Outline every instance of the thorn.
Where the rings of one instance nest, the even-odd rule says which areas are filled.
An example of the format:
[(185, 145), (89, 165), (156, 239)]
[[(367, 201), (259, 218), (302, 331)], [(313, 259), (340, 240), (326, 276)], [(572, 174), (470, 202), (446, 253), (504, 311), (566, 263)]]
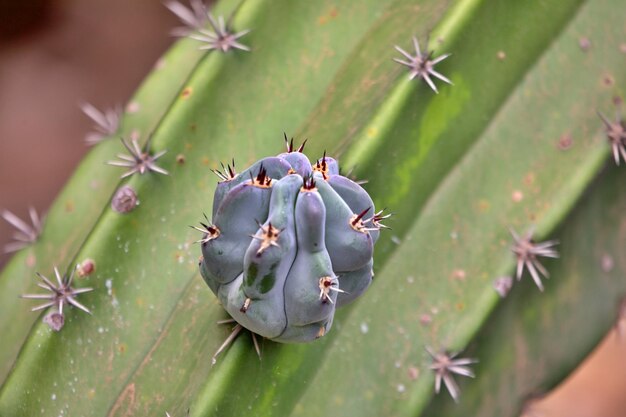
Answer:
[(244, 303), (240, 309), (240, 312), (245, 313), (246, 313), (250, 305), (251, 301), (250, 297), (245, 299)]
[(125, 178), (136, 173), (143, 174), (151, 171), (165, 175), (169, 175), (168, 171), (165, 170), (156, 165), (156, 160), (165, 154), (168, 151), (161, 151), (153, 155), (151, 154), (149, 150), (152, 137), (150, 137), (147, 142), (145, 147), (146, 151), (142, 151), (136, 140), (131, 140), (130, 144), (122, 138), (120, 138), (123, 145), (129, 152), (130, 156), (123, 154), (118, 154), (118, 160), (108, 161), (107, 164), (122, 167), (128, 168), (128, 171), (123, 174), (120, 178)]
[(43, 282), (37, 285), (50, 293), (48, 294), (27, 294), (21, 295), (21, 298), (47, 300), (45, 303), (31, 309), (31, 311), (36, 311), (44, 309), (55, 306), (57, 311), (50, 314), (46, 322), (54, 330), (58, 331), (63, 326), (64, 320), (53, 314), (57, 314), (63, 317), (63, 309), (65, 305), (70, 304), (86, 313), (91, 314), (90, 310), (75, 299), (78, 295), (94, 290), (91, 288), (73, 288), (72, 285), (75, 271), (81, 267), (77, 265), (71, 271), (70, 275), (61, 275), (57, 267), (53, 267), (58, 285), (53, 283), (46, 277), (38, 272), (35, 273)]
[(323, 157), (317, 161), (316, 162), (312, 167), (314, 171), (316, 171), (320, 172), (325, 180), (329, 179), (328, 178), (328, 167), (326, 159), (326, 149), (323, 154)]
[(371, 230), (390, 229), (391, 231), (391, 228), (383, 224), (382, 225), (382, 221), (387, 219), (391, 217), (394, 213), (390, 213), (383, 215), (383, 213), (386, 207), (374, 214), (371, 218), (364, 220), (363, 223), (366, 224), (371, 223), (372, 227), (366, 230)]
[(33, 207), (29, 207), (29, 213), (31, 224), (29, 224), (8, 210), (3, 210), (0, 214), (4, 220), (16, 229), (13, 235), (14, 241), (4, 246), (4, 253), (8, 253), (17, 251), (37, 241), (43, 229), (43, 217), (40, 218), (36, 211)]
[(401, 58), (394, 58), (394, 61), (410, 68), (409, 79), (420, 78), (426, 82), (432, 90), (438, 93), (438, 91), (434, 83), (430, 77), (432, 76), (452, 85), (453, 83), (447, 78), (438, 72), (434, 70), (434, 66), (450, 56), (452, 54), (445, 54), (433, 59), (433, 53), (432, 51), (425, 55), (422, 54), (417, 38), (413, 36), (413, 44), (415, 51), (415, 55), (412, 55), (396, 45), (395, 49), (404, 56)]
[(287, 153), (291, 153), (293, 150), (293, 137), (290, 144), (287, 136), (285, 131), (284, 134), (284, 139), (287, 151)]
[(193, 243), (200, 243), (205, 244), (212, 240), (213, 240), (219, 237), (221, 232), (220, 232), (219, 228), (210, 222), (207, 217), (206, 213), (202, 213), (207, 223), (199, 222), (202, 227), (192, 226), (190, 225), (191, 228), (201, 232), (204, 234), (202, 239), (196, 241)]
[(371, 208), (372, 207), (368, 207), (360, 213), (355, 217), (353, 219), (351, 222), (352, 226), (356, 226), (356, 225), (364, 216)]
[(216, 364), (217, 360), (217, 356), (229, 346), (235, 339), (244, 327), (239, 324), (237, 324), (231, 333), (217, 350), (212, 357), (211, 362), (212, 366)]
[(230, 17), (227, 24), (222, 16), (218, 16), (217, 20), (210, 12), (206, 12), (206, 17), (213, 30), (212, 31), (201, 28), (194, 33), (189, 34), (187, 37), (205, 43), (198, 49), (205, 50), (215, 50), (225, 53), (233, 49), (238, 49), (249, 52), (251, 48), (240, 43), (239, 39), (249, 33), (249, 29), (234, 33), (230, 27), (231, 18)]
[[(244, 328), (244, 327), (239, 324), (236, 324), (231, 333), (217, 350), (212, 357), (211, 361), (211, 365), (214, 366), (217, 361), (217, 356), (227, 348), (235, 339), (238, 335)], [(256, 352), (261, 360), (261, 353), (259, 345), (256, 339), (256, 333), (250, 332), (252, 336), (255, 347)], [(228, 319), (219, 321), (218, 320), (218, 324), (227, 324), (237, 322), (233, 319)]]
[(181, 2), (175, 1), (166, 1), (164, 4), (170, 11), (180, 19), (184, 26), (174, 28), (171, 32), (172, 36), (181, 37), (185, 37), (196, 31), (203, 29), (207, 21), (207, 15), (208, 11), (202, 0), (190, 0), (190, 7), (184, 6)]
[(616, 165), (620, 166), (620, 158), (626, 162), (626, 123), (620, 118), (619, 111), (616, 110), (616, 115), (615, 122), (611, 122), (606, 116), (599, 111), (596, 112), (605, 126), (606, 135), (611, 147), (614, 160)]
[(304, 178), (303, 181), (303, 185), (302, 190), (305, 191), (312, 191), (316, 189), (316, 184), (315, 180), (312, 175), (309, 176)]
[(296, 149), (294, 147), (294, 139), (293, 137), (289, 140), (286, 134), (286, 132), (284, 132), (284, 139), (287, 150), (287, 153), (298, 152), (302, 153), (308, 139), (305, 139), (301, 145)]
[(120, 105), (101, 111), (90, 104), (85, 102), (80, 105), (81, 109), (86, 116), (94, 122), (93, 129), (94, 131), (89, 133), (85, 138), (85, 142), (89, 145), (94, 145), (105, 139), (106, 137), (114, 135), (118, 130), (123, 112)]
[(222, 162), (220, 162), (221, 168), (222, 166), (222, 171), (214, 169), (210, 170), (216, 175), (217, 175), (221, 182), (229, 181), (235, 178), (237, 174), (235, 168), (235, 162), (233, 157), (232, 162), (232, 166), (229, 164), (225, 166)]
[(261, 352), (260, 348), (259, 343), (256, 336), (257, 336), (255, 333), (251, 332), (251, 334), (255, 350), (260, 361), (261, 359)]
[(514, 230), (509, 229), (514, 241), (511, 251), (517, 256), (516, 276), (518, 281), (521, 279), (524, 269), (528, 270), (533, 280), (541, 292), (544, 288), (541, 279), (541, 275), (548, 279), (549, 275), (548, 272), (538, 260), (537, 257), (559, 258), (558, 252), (554, 248), (559, 242), (555, 240), (548, 241), (541, 243), (536, 243), (531, 239), (534, 232), (534, 228), (530, 228), (525, 234), (520, 237)]
[(474, 374), (468, 365), (477, 363), (478, 359), (468, 358), (461, 358), (455, 359), (459, 352), (451, 354), (444, 352), (436, 353), (426, 346), (425, 348), (432, 359), (432, 363), (429, 368), (435, 372), (435, 392), (439, 395), (442, 381), (455, 402), (459, 402), (460, 390), (453, 376), (453, 374), (474, 378)]
[(250, 173), (252, 185), (263, 188), (268, 188), (272, 186), (272, 178), (268, 176), (266, 168), (261, 164), (256, 179), (253, 175), (251, 171)]
[(347, 293), (343, 290), (337, 288), (338, 283), (337, 280), (329, 276), (319, 278), (319, 285), (320, 292), (319, 297), (323, 304), (324, 303), (329, 302), (334, 305), (334, 302), (330, 296), (330, 291), (334, 291), (340, 293)]

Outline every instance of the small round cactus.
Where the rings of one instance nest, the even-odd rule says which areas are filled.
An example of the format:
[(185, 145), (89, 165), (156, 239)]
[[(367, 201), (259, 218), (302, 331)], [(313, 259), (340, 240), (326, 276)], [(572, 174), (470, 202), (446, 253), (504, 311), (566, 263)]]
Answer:
[(291, 144), (285, 153), (258, 161), (242, 172), (236, 173), (233, 165), (218, 173), (221, 179), (215, 192), (212, 214), (213, 221), (203, 225), (201, 275), (228, 312), (239, 324), (255, 333), (275, 341), (287, 343), (308, 342), (324, 335), (330, 330), (336, 308), (353, 301), (369, 287), (373, 274), (373, 248), (378, 237), (382, 219), (388, 217), (375, 212), (372, 200), (360, 185), (340, 174), (337, 161), (326, 156), (312, 164), (302, 152), (302, 146), (295, 151)]

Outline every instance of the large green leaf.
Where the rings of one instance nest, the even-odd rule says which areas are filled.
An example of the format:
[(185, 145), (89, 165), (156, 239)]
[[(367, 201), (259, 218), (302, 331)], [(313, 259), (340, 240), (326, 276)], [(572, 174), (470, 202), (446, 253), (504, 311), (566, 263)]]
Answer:
[[(171, 107), (155, 131), (153, 147), (170, 151), (162, 163), (172, 177), (146, 176), (129, 180), (139, 193), (142, 205), (126, 217), (105, 210), (76, 258), (93, 257), (99, 267), (88, 283), (97, 290), (82, 298), (94, 312), (93, 318), (72, 311), (61, 334), (54, 334), (41, 324), (35, 325), (0, 396), (0, 415), (30, 415), (41, 411), (85, 415), (157, 415), (166, 411), (181, 416), (189, 406), (193, 415), (418, 415), (432, 397), (432, 381), (423, 345), (459, 350), (471, 341), (498, 301), (490, 281), (513, 268), (507, 225), (521, 230), (536, 222), (540, 235), (545, 235), (563, 218), (609, 153), (594, 108), (607, 109), (615, 88), (601, 83), (609, 74), (619, 86), (626, 72), (619, 54), (619, 36), (603, 27), (619, 27), (625, 13), (612, 11), (609, 0), (569, 1), (528, 1), (522, 4), (493, 0), (464, 0), (449, 5), (433, 0), (366, 1), (348, 6), (327, 2), (245, 1), (233, 21), (237, 28), (254, 27), (245, 39), (255, 50), (250, 54), (211, 54), (201, 61), (185, 85), (185, 93)], [(210, 209), (215, 180), (205, 171), (234, 155), (239, 167), (278, 150), (280, 133), (301, 127), (300, 131), (311, 136), (311, 157), (325, 149), (339, 151), (348, 166), (357, 164), (356, 173), (370, 180), (368, 187), (378, 206), (388, 205), (397, 213), (392, 232), (384, 237), (376, 256), (377, 277), (368, 295), (339, 315), (332, 333), (309, 346), (263, 343), (263, 359), (259, 362), (247, 338), (240, 338), (213, 369), (209, 359), (229, 331), (214, 324), (226, 315), (197, 275), (193, 232), (185, 227)], [(406, 47), (413, 35), (432, 31), (437, 53), (455, 53), (437, 68), (455, 82), (435, 96), (425, 85), (408, 82), (399, 66), (391, 61), (394, 43)], [(593, 58), (577, 48), (581, 32), (594, 40)], [(574, 146), (564, 151), (556, 145), (563, 134), (574, 136)], [(409, 366), (422, 370), (416, 381), (407, 376)], [(174, 155), (185, 154), (186, 164), (176, 165)], [(507, 58), (497, 59), (501, 49)]]
[[(428, 371), (429, 359), (423, 346), (455, 350), (462, 349), (472, 338), (498, 301), (492, 282), (496, 277), (510, 272), (514, 260), (509, 250), (510, 241), (507, 226), (522, 230), (535, 222), (540, 237), (547, 234), (565, 214), (604, 159), (608, 150), (594, 109), (609, 107), (616, 87), (603, 85), (603, 79), (610, 75), (618, 86), (624, 82), (624, 62), (619, 53), (619, 38), (605, 30), (625, 18), (607, 1), (591, 1), (581, 7), (562, 33), (550, 44), (459, 163), (455, 165), (415, 218), (402, 243), (385, 264), (367, 298), (357, 305), (324, 356), (336, 360), (322, 361), (314, 379), (308, 381), (309, 388), (295, 409), (306, 410), (306, 404), (318, 404), (315, 413), (345, 415), (418, 415), (432, 396), (434, 376)], [(599, 45), (592, 56), (586, 56), (577, 44), (582, 31)], [(557, 142), (566, 133), (573, 135), (575, 145), (564, 152)], [(393, 190), (395, 179), (412, 174), (409, 170), (389, 175), (386, 190)], [(407, 376), (410, 366), (422, 371), (414, 382)], [(479, 95), (484, 91), (478, 87), (468, 93)], [(425, 314), (433, 321), (428, 325), (422, 324)], [(537, 6), (537, 13), (545, 13), (543, 4)], [(409, 160), (416, 155), (408, 151), (404, 158)], [(484, 12), (494, 10), (486, 2)], [(453, 147), (453, 138), (447, 141), (448, 149)], [(513, 195), (523, 195), (520, 203)], [(334, 381), (331, 386), (322, 381)]]
[[(5, 336), (5, 341), (0, 347), (0, 381), (4, 381), (31, 326), (38, 316), (29, 312), (32, 306), (19, 299), (18, 295), (32, 292), (37, 288), (34, 276), (35, 270), (50, 275), (54, 264), (61, 269), (69, 268), (71, 263), (83, 261), (74, 257), (103, 211), (108, 209), (108, 202), (119, 182), (120, 171), (103, 164), (113, 159), (120, 150), (120, 143), (117, 136), (106, 140), (94, 148), (84, 159), (49, 211), (42, 236), (37, 243), (15, 255), (5, 268), (0, 279), (0, 304), (5, 318), (20, 317), (20, 320), (0, 320), (0, 333)], [(189, 74), (203, 56), (197, 49), (197, 42), (183, 41), (160, 59), (152, 73), (145, 81), (131, 100), (131, 112), (125, 112), (118, 134), (124, 138), (136, 137), (143, 144), (160, 122), (179, 92)], [(77, 146), (83, 145), (77, 137)]]
[(626, 178), (626, 172), (612, 166), (593, 185), (574, 212), (555, 234), (561, 242), (561, 260), (545, 263), (550, 268), (551, 278), (546, 293), (538, 295), (531, 281), (524, 282), (494, 311), (493, 318), (478, 335), (467, 354), (480, 357), (480, 363), (475, 368), (477, 375), (476, 381), (466, 381), (463, 385), (463, 401), (458, 406), (445, 398), (439, 398), (428, 408), (427, 415), (464, 416), (507, 416), (520, 415), (525, 401), (546, 392), (567, 375), (596, 345), (617, 320), (619, 303), (626, 293), (626, 265), (619, 259), (626, 244), (626, 236), (623, 232), (626, 218), (623, 208), (626, 204), (626, 189), (622, 186)]
[[(186, 225), (196, 221), (210, 207), (215, 178), (208, 170), (234, 155), (241, 166), (258, 156), (281, 149), (282, 131), (292, 131), (317, 102), (345, 56), (388, 3), (374, 0), (350, 7), (337, 7), (333, 2), (301, 3), (248, 0), (239, 8), (234, 22), (236, 27), (251, 27), (254, 31), (242, 40), (253, 47), (253, 53), (209, 54), (194, 67), (193, 73), (184, 85), (185, 93), (178, 96), (154, 132), (152, 144), (157, 151), (167, 147), (168, 154), (162, 158), (163, 166), (172, 173), (171, 177), (144, 176), (130, 181), (139, 193), (141, 204), (134, 213), (124, 216), (111, 212), (106, 203), (114, 185), (102, 192), (104, 201), (96, 201), (92, 192), (85, 193), (84, 183), (92, 180), (112, 154), (121, 150), (120, 143), (106, 143), (97, 148), (111, 147), (106, 155), (92, 154), (76, 172), (80, 179), (72, 181), (64, 192), (82, 196), (86, 204), (93, 201), (103, 213), (94, 228), (87, 224), (90, 235), (78, 253), (70, 253), (66, 259), (94, 258), (98, 270), (84, 285), (96, 286), (96, 291), (84, 297), (95, 317), (82, 317), (73, 312), (61, 334), (53, 334), (40, 323), (35, 325), (9, 382), (4, 387), (0, 413), (28, 415), (35, 410), (56, 408), (66, 403), (74, 405), (73, 413), (99, 414), (98, 410), (109, 407), (130, 373), (149, 349), (183, 288), (196, 272), (197, 249), (189, 247), (195, 236)], [(19, 277), (11, 267), (4, 273), (13, 287), (2, 294), (16, 307), (7, 306), (3, 326), (13, 326), (17, 346), (7, 355), (7, 364), (11, 363), (18, 347), (36, 315), (27, 311), (33, 305), (18, 299), (16, 295), (33, 290), (34, 267)], [(197, 42), (185, 40), (170, 52), (161, 71), (174, 67), (179, 60), (187, 65), (189, 50), (197, 57)], [(77, 391), (94, 400), (90, 403), (74, 403), (75, 392), (54, 389), (54, 382), (73, 380), (81, 368)], [(57, 227), (55, 236), (64, 243), (63, 230), (73, 230), (71, 219), (63, 219), (53, 210), (51, 216)], [(23, 401), (21, 383), (39, 385), (41, 400)], [(85, 352), (87, 346), (96, 347), (95, 357), (104, 354), (112, 366), (104, 374), (99, 371), (102, 363)], [(56, 258), (48, 264), (36, 263), (36, 269), (49, 275), (53, 265), (62, 262)], [(150, 97), (160, 92), (154, 86), (145, 100), (137, 99), (141, 109), (150, 106)], [(106, 166), (103, 174), (116, 178), (121, 172)], [(186, 164), (178, 165), (174, 160), (179, 153), (186, 156)], [(40, 244), (44, 246), (52, 229), (50, 222)], [(42, 356), (40, 336), (51, 351)], [(58, 363), (61, 374), (52, 371), (51, 363)], [(77, 368), (60, 365), (73, 360)], [(169, 260), (166, 268), (154, 259)], [(110, 382), (103, 386), (98, 385), (104, 379)], [(113, 286), (107, 293), (107, 281)], [(333, 42), (340, 36), (343, 42)], [(25, 317), (26, 322), (14, 317)]]

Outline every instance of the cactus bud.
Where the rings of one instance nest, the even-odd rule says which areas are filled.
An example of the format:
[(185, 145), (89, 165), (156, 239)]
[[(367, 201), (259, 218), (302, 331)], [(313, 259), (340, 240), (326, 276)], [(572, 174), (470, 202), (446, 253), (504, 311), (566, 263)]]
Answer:
[(325, 155), (312, 164), (302, 152), (302, 146), (296, 150), (286, 139), (288, 151), (277, 156), (260, 160), (239, 174), (229, 165), (217, 174), (221, 179), (215, 192), (212, 221), (195, 228), (203, 232), (200, 270), (204, 279), (228, 312), (239, 324), (255, 333), (279, 342), (308, 342), (324, 335), (330, 330), (336, 308), (351, 302), (362, 294), (372, 282), (373, 247), (378, 237), (379, 228), (373, 202), (365, 190), (357, 183), (339, 174), (338, 161)]

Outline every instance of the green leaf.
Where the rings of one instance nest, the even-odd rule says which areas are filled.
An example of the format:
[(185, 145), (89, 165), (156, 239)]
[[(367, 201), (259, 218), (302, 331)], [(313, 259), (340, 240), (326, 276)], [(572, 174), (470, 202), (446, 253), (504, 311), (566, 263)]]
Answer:
[[(578, 207), (556, 233), (561, 243), (561, 260), (544, 263), (551, 271), (549, 290), (538, 296), (532, 281), (522, 282), (493, 313), (493, 319), (480, 331), (467, 354), (481, 359), (476, 367), (476, 380), (463, 382), (463, 401), (458, 406), (440, 396), (427, 410), (426, 415), (465, 416), (512, 416), (520, 414), (525, 401), (552, 388), (586, 357), (618, 319), (618, 306), (626, 291), (626, 265), (620, 261), (620, 248), (626, 247), (626, 239), (619, 226), (626, 223), (626, 215), (623, 209), (626, 203), (626, 193), (622, 185), (626, 177), (625, 171), (611, 165), (592, 185)], [(603, 259), (609, 259), (612, 266), (603, 266)]]
[[(300, 3), (248, 0), (238, 9), (234, 22), (236, 28), (252, 27), (253, 31), (243, 39), (254, 48), (253, 53), (209, 54), (199, 62), (177, 98), (153, 132), (152, 148), (156, 151), (167, 148), (168, 152), (161, 160), (172, 177), (143, 176), (128, 181), (139, 193), (140, 207), (128, 215), (113, 213), (103, 201), (96, 202), (103, 212), (76, 256), (79, 261), (88, 257), (95, 260), (97, 272), (83, 283), (96, 288), (94, 292), (80, 297), (95, 314), (91, 318), (70, 310), (63, 333), (53, 334), (41, 323), (35, 324), (8, 381), (0, 394), (0, 414), (28, 414), (70, 405), (71, 413), (100, 415), (100, 410), (113, 406), (115, 398), (123, 389), (127, 378), (153, 344), (182, 290), (197, 272), (196, 262), (198, 249), (189, 244), (197, 238), (188, 226), (210, 208), (215, 179), (208, 170), (218, 166), (218, 161), (235, 156), (240, 166), (267, 152), (275, 153), (282, 145), (282, 131), (292, 131), (317, 102), (343, 60), (387, 3), (372, 0), (355, 7), (337, 6), (332, 2)], [(90, 201), (94, 195), (77, 188), (100, 170), (91, 171), (113, 157), (93, 154), (77, 172), (81, 179), (70, 183), (66, 191)], [(28, 282), (28, 288), (15, 288), (3, 295), (13, 300), (34, 285), (33, 273), (17, 278), (10, 267), (5, 273), (15, 282)], [(19, 299), (6, 317), (36, 317), (27, 310), (32, 305)], [(191, 46), (196, 53), (197, 42), (183, 41), (169, 55), (181, 59)], [(23, 321), (13, 319), (2, 326), (16, 326), (15, 334), (25, 335), (31, 326)], [(37, 386), (37, 398), (23, 402), (24, 384)], [(59, 221), (58, 238), (62, 239), (61, 230), (70, 229), (71, 220)], [(53, 265), (38, 263), (37, 270), (49, 275)], [(112, 142), (98, 146), (111, 146), (110, 154), (121, 151), (121, 145)], [(185, 165), (176, 165), (175, 158), (179, 153), (186, 157)], [(73, 401), (79, 393), (92, 401), (80, 403)], [(61, 381), (72, 384), (72, 388), (54, 389)], [(105, 166), (115, 179), (121, 172)], [(50, 224), (40, 245), (46, 245)], [(137, 100), (141, 106), (150, 106), (150, 101)], [(104, 195), (111, 195), (113, 186)], [(343, 42), (333, 42), (340, 36)]]
[[(130, 179), (142, 201), (137, 210), (123, 217), (105, 209), (75, 258), (95, 258), (98, 271), (84, 283), (97, 289), (81, 298), (94, 312), (93, 318), (70, 310), (64, 331), (56, 335), (40, 323), (35, 325), (0, 393), (0, 415), (31, 415), (43, 412), (85, 415), (183, 415), (188, 407), (192, 416), (225, 415), (419, 415), (434, 394), (424, 345), (455, 350), (466, 347), (489, 318), (499, 299), (491, 285), (494, 278), (511, 271), (514, 263), (507, 226), (520, 231), (536, 223), (540, 237), (547, 235), (566, 215), (608, 156), (608, 149), (595, 108), (607, 111), (626, 74), (617, 32), (626, 12), (613, 10), (608, 0), (530, 1), (518, 4), (496, 0), (463, 0), (449, 4), (434, 0), (367, 1), (349, 6), (335, 3), (246, 0), (234, 18), (235, 29), (254, 28), (244, 41), (253, 48), (253, 53), (211, 54), (201, 60), (184, 86), (185, 92), (173, 103), (154, 132), (153, 150), (168, 149), (162, 165), (173, 174), (169, 177), (151, 175)], [(384, 235), (376, 254), (376, 279), (367, 296), (337, 316), (333, 330), (323, 339), (307, 345), (262, 344), (263, 358), (258, 360), (248, 337), (240, 337), (213, 368), (210, 358), (229, 332), (215, 323), (226, 316), (197, 274), (195, 233), (186, 227), (210, 209), (215, 180), (207, 171), (235, 155), (238, 168), (279, 150), (281, 133), (297, 130), (311, 137), (309, 150), (312, 157), (326, 149), (339, 152), (347, 168), (357, 164), (355, 172), (371, 181), (367, 186), (378, 206), (387, 206), (396, 213), (393, 232)], [(392, 61), (394, 43), (405, 47), (416, 32), (423, 38), (430, 30), (437, 53), (455, 53), (436, 68), (453, 80), (455, 86), (441, 86), (438, 96), (420, 82), (408, 83), (405, 71)], [(586, 53), (577, 46), (582, 32), (598, 46)], [(564, 151), (557, 146), (562, 135), (572, 135), (574, 146)], [(409, 378), (409, 367), (420, 370), (418, 379)], [(177, 154), (185, 155), (185, 165), (175, 164)], [(610, 75), (614, 85), (602, 83)]]
[[(609, 1), (591, 1), (582, 7), (526, 75), (459, 163), (454, 166), (415, 216), (406, 236), (377, 275), (377, 281), (366, 298), (353, 309), (324, 356), (335, 360), (322, 361), (314, 379), (307, 381), (309, 388), (295, 409), (306, 409), (308, 404), (316, 404), (317, 411), (304, 414), (371, 415), (419, 415), (433, 394), (433, 374), (427, 371), (430, 361), (423, 346), (455, 351), (465, 347), (489, 315), (499, 299), (491, 285), (494, 278), (511, 272), (513, 263), (507, 226), (522, 230), (535, 223), (541, 239), (561, 220), (605, 159), (608, 149), (595, 109), (609, 107), (616, 87), (602, 84), (608, 74), (615, 79), (615, 85), (622, 85), (625, 64), (619, 53), (618, 37), (605, 31), (606, 25), (617, 25), (625, 16), (615, 11)], [(591, 57), (579, 49), (578, 40), (582, 31), (598, 45)], [(396, 186), (391, 178), (411, 177), (411, 169), (390, 174), (385, 193), (392, 193)], [(565, 151), (559, 149), (558, 140), (565, 134), (572, 134), (575, 145)], [(420, 369), (420, 377), (413, 381), (407, 376), (410, 367)], [(397, 152), (407, 160), (414, 158), (415, 152)], [(524, 198), (519, 202), (512, 196), (520, 191)], [(543, 6), (537, 4), (536, 14), (543, 13)], [(423, 124), (415, 123), (416, 130), (423, 128)], [(485, 2), (485, 13), (492, 11)], [(377, 202), (380, 194), (373, 189)], [(322, 381), (334, 381), (330, 386)]]
[[(37, 243), (15, 255), (5, 268), (0, 279), (0, 303), (5, 318), (20, 317), (20, 320), (0, 320), (0, 333), (4, 335), (5, 341), (0, 347), (0, 381), (4, 381), (32, 325), (39, 316), (29, 311), (32, 306), (20, 299), (19, 295), (36, 291), (35, 271), (39, 271), (45, 275), (52, 274), (53, 266), (58, 266), (60, 270), (70, 269), (74, 262), (83, 262), (83, 258), (76, 258), (76, 254), (104, 210), (108, 210), (111, 196), (119, 183), (120, 170), (106, 165), (106, 161), (113, 160), (121, 150), (119, 136), (128, 138), (138, 136), (140, 143), (144, 143), (160, 122), (179, 92), (184, 81), (203, 55), (197, 51), (197, 43), (185, 41), (160, 59), (154, 71), (145, 81), (130, 102), (135, 108), (132, 113), (125, 112), (118, 134), (97, 145), (81, 163), (48, 212), (42, 235)], [(77, 146), (84, 146), (83, 142), (77, 138)]]

